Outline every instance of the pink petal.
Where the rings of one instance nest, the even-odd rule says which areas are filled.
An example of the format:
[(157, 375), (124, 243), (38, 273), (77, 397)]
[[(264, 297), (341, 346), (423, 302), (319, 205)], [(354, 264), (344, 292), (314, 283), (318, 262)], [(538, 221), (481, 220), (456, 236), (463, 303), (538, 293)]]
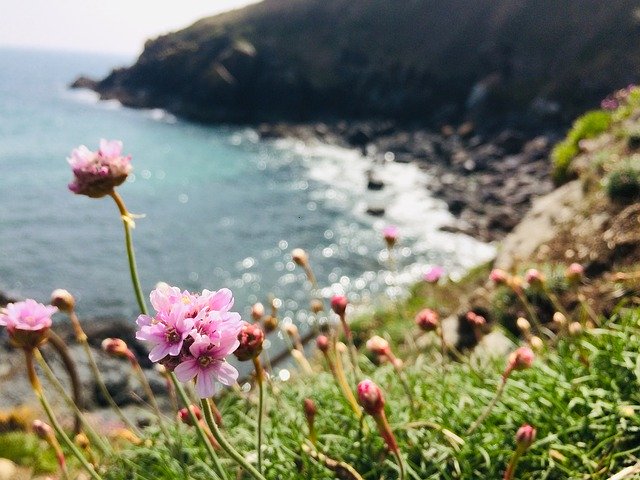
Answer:
[(236, 368), (226, 362), (217, 362), (212, 369), (217, 378), (218, 381), (223, 384), (228, 386), (233, 385), (236, 381), (238, 377), (238, 372)]
[(174, 370), (174, 372), (179, 380), (184, 383), (194, 378), (200, 371), (198, 367), (196, 359), (188, 359), (179, 364)]
[(209, 371), (204, 372), (199, 372), (196, 383), (196, 392), (200, 398), (208, 398), (212, 396), (215, 392), (214, 384), (213, 379)]

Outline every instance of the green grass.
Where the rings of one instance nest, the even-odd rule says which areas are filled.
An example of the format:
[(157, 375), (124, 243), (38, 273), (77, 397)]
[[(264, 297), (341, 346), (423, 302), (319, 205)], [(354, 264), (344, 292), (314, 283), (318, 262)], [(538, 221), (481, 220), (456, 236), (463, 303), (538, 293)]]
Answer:
[[(626, 310), (612, 318), (606, 328), (594, 329), (577, 338), (563, 338), (555, 348), (539, 355), (532, 369), (512, 374), (502, 399), (481, 427), (469, 436), (464, 433), (494, 395), (505, 360), (442, 363), (436, 350), (415, 351), (407, 360), (405, 374), (419, 406), (414, 413), (390, 365), (376, 367), (361, 356), (363, 373), (378, 383), (386, 393), (387, 415), (409, 467), (409, 479), (500, 478), (513, 450), (515, 432), (524, 423), (530, 423), (538, 429), (537, 439), (518, 466), (517, 479), (607, 478), (635, 461), (640, 445), (637, 440), (640, 432), (640, 310)], [(302, 410), (302, 399), (309, 397), (317, 403), (318, 449), (332, 458), (348, 462), (366, 479), (397, 478), (397, 468), (393, 458), (387, 454), (371, 420), (367, 418), (368, 432), (363, 431), (327, 372), (295, 377), (287, 382), (273, 382), (267, 397), (268, 416), (265, 423), (265, 474), (268, 479), (334, 479), (331, 472), (302, 453), (300, 446), (305, 440), (307, 431)], [(180, 427), (175, 436), (183, 445), (179, 455), (188, 467), (185, 474), (171, 447), (159, 439), (148, 447), (130, 447), (108, 463), (105, 478), (113, 480), (188, 478), (209, 478), (203, 450), (196, 445), (194, 434)], [(241, 451), (255, 456), (255, 398), (229, 391), (219, 403), (224, 419), (224, 432)], [(432, 425), (438, 424), (463, 438), (464, 445), (457, 444)], [(235, 475), (235, 466), (225, 457), (224, 462)]]

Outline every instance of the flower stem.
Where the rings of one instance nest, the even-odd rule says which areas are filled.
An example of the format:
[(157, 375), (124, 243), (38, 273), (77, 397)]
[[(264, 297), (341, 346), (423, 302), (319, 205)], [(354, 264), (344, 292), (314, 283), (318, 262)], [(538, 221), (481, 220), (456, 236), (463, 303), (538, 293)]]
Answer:
[(492, 410), (495, 406), (502, 395), (506, 384), (507, 376), (503, 376), (495, 395), (491, 402), (487, 405), (482, 413), (476, 420), (469, 428), (466, 432), (467, 436), (477, 429), (488, 416)]
[(388, 448), (395, 456), (397, 460), (399, 469), (399, 480), (404, 480), (405, 476), (405, 465), (401, 453), (394, 435), (387, 420), (383, 408), (378, 414), (374, 416), (380, 434), (383, 438)]
[(79, 408), (71, 397), (66, 392), (63, 386), (57, 378), (38, 349), (35, 349), (34, 354), (35, 358), (45, 374), (46, 377), (70, 408), (72, 408), (84, 428), (92, 443), (98, 447), (103, 454), (107, 454), (111, 452), (111, 448), (107, 443), (103, 441), (86, 419)]
[(121, 216), (123, 223), (128, 260), (131, 278), (137, 302), (140, 310), (142, 314), (147, 314), (147, 309), (139, 279), (131, 233), (131, 229), (133, 222), (130, 214), (127, 210), (123, 200), (117, 192), (114, 189), (110, 194), (117, 206)]
[(135, 373), (155, 413), (158, 418), (159, 426), (167, 440), (167, 441), (171, 442), (172, 438), (168, 431), (163, 419), (162, 413), (156, 400), (155, 396), (147, 379), (135, 356), (131, 357), (130, 362)]
[(258, 356), (252, 359), (256, 373), (256, 381), (258, 385), (259, 391), (258, 419), (257, 426), (257, 444), (258, 466), (258, 471), (262, 473), (262, 428), (264, 412), (264, 373)]
[(515, 472), (518, 462), (524, 451), (523, 447), (518, 446), (514, 452), (513, 456), (511, 458), (503, 477), (503, 480), (513, 480)]
[(29, 379), (33, 390), (41, 404), (51, 423), (52, 427), (55, 431), (62, 439), (67, 448), (73, 453), (94, 480), (103, 480), (96, 472), (93, 467), (66, 434), (57, 420), (51, 406), (45, 396), (40, 382), (37, 376), (33, 360), (34, 354), (34, 350), (25, 350), (25, 361)]
[(244, 469), (256, 480), (266, 480), (264, 476), (249, 463), (222, 435), (218, 427), (213, 418), (210, 406), (207, 399), (202, 399), (201, 403), (203, 412), (207, 423), (214, 437), (220, 445), (238, 465)]
[(169, 376), (181, 400), (187, 409), (191, 421), (201, 441), (205, 446), (210, 457), (219, 476), (223, 480), (228, 480), (226, 473), (220, 462), (219, 458), (207, 436), (191, 407), (191, 403), (182, 385), (178, 380), (173, 371)]
[(345, 397), (359, 420), (362, 415), (361, 410), (353, 393), (348, 384), (342, 364), (341, 356), (337, 349), (337, 336), (334, 332), (333, 339), (333, 350), (336, 359), (334, 367), (334, 376)]

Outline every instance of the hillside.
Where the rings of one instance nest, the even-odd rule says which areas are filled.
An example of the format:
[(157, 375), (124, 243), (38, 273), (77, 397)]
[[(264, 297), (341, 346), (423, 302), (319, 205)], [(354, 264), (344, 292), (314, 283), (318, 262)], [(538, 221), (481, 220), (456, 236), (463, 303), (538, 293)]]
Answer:
[(609, 90), (634, 82), (640, 70), (639, 19), (635, 0), (546, 0), (514, 2), (510, 0), (400, 0), (266, 0), (261, 3), (199, 21), (185, 29), (148, 41), (138, 61), (131, 67), (116, 70), (97, 83), (85, 82), (106, 98), (116, 98), (131, 107), (161, 107), (191, 119), (212, 122), (310, 121), (343, 118), (381, 118), (435, 124), (460, 120), (466, 116), (481, 116), (486, 126), (490, 118), (502, 121), (521, 117), (512, 113), (531, 112), (524, 123), (553, 119), (562, 122), (598, 102)]

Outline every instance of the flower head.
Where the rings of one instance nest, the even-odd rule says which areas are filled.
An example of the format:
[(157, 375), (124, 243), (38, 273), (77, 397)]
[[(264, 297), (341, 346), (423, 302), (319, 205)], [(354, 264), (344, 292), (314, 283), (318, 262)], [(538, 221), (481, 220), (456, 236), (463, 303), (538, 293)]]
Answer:
[(358, 401), (365, 411), (367, 413), (373, 416), (377, 416), (383, 410), (385, 402), (381, 389), (372, 381), (367, 378), (359, 383), (357, 387)]
[(316, 345), (318, 349), (319, 350), (324, 353), (328, 352), (328, 351), (330, 347), (329, 339), (324, 335), (319, 335), (316, 340)]
[(419, 328), (425, 331), (432, 331), (436, 330), (439, 324), (439, 317), (438, 313), (434, 310), (427, 308), (420, 310), (414, 319)]
[(571, 263), (567, 268), (565, 272), (565, 276), (568, 281), (575, 283), (579, 282), (583, 278), (584, 274), (584, 268), (581, 264), (577, 263)]
[[(183, 407), (178, 411), (177, 415), (177, 419), (181, 422), (185, 424), (190, 426), (194, 426), (189, 413), (189, 409), (187, 407)], [(201, 409), (196, 405), (190, 405), (190, 408), (194, 415), (197, 421), (203, 420), (203, 415)]]
[(341, 295), (334, 295), (331, 300), (331, 306), (333, 310), (337, 315), (342, 316), (345, 314), (347, 305), (348, 305), (348, 301), (346, 297)]
[(391, 248), (396, 244), (399, 237), (399, 230), (397, 226), (393, 225), (389, 225), (382, 230), (383, 237), (388, 247)]
[(304, 250), (300, 248), (295, 248), (291, 253), (292, 258), (295, 263), (299, 266), (304, 267), (308, 265), (308, 255), (305, 250)]
[(62, 289), (55, 289), (51, 295), (51, 305), (55, 306), (61, 311), (66, 312), (70, 312), (74, 310), (75, 304), (75, 300), (72, 294), (66, 290)]
[(245, 322), (242, 327), (238, 335), (239, 346), (234, 354), (238, 360), (243, 361), (249, 360), (258, 357), (262, 351), (265, 334), (261, 327), (257, 324), (250, 324)]
[(94, 152), (83, 145), (73, 150), (68, 161), (71, 166), (75, 178), (69, 185), (69, 189), (75, 193), (85, 195), (94, 198), (99, 198), (111, 193), (113, 189), (124, 182), (131, 170), (131, 156), (122, 156), (122, 141), (109, 141), (101, 139), (98, 151)]
[(251, 309), (251, 315), (253, 319), (253, 320), (257, 322), (261, 320), (265, 313), (265, 309), (263, 304), (258, 302), (253, 305)]
[(443, 276), (445, 271), (443, 267), (439, 266), (432, 266), (427, 270), (423, 276), (424, 281), (428, 283), (437, 283)]
[(536, 269), (529, 269), (525, 274), (525, 281), (531, 286), (535, 287), (539, 286), (543, 284), (545, 279), (542, 273)]
[(312, 299), (310, 303), (310, 308), (312, 312), (316, 314), (321, 312), (324, 310), (324, 306), (322, 301), (321, 300), (316, 298), (317, 299)]
[(14, 345), (20, 348), (31, 349), (37, 347), (46, 341), (47, 332), (52, 323), (51, 317), (58, 309), (53, 306), (46, 306), (32, 299), (28, 299), (24, 301), (13, 303), (9, 303), (3, 311), (0, 311), (0, 325), (5, 326)]
[(473, 311), (469, 311), (465, 316), (465, 318), (469, 324), (470, 324), (475, 327), (480, 327), (486, 324), (486, 319), (483, 315), (479, 315)]
[(530, 447), (535, 440), (537, 431), (533, 426), (527, 424), (523, 424), (518, 430), (516, 434), (516, 442), (518, 446), (525, 449)]
[(390, 350), (388, 341), (383, 338), (379, 336), (375, 335), (369, 339), (366, 343), (366, 348), (373, 353), (380, 356), (387, 355)]
[(489, 279), (497, 285), (504, 285), (508, 283), (510, 278), (508, 273), (501, 269), (495, 269), (491, 270)]
[(127, 344), (122, 339), (116, 338), (105, 338), (101, 345), (102, 349), (108, 354), (117, 357), (125, 358), (129, 360), (135, 360), (135, 356), (132, 351), (128, 348)]
[(535, 359), (535, 355), (532, 349), (528, 347), (520, 347), (510, 354), (505, 371), (503, 374), (503, 377), (508, 377), (510, 373), (514, 370), (522, 370), (527, 369), (531, 367)]

